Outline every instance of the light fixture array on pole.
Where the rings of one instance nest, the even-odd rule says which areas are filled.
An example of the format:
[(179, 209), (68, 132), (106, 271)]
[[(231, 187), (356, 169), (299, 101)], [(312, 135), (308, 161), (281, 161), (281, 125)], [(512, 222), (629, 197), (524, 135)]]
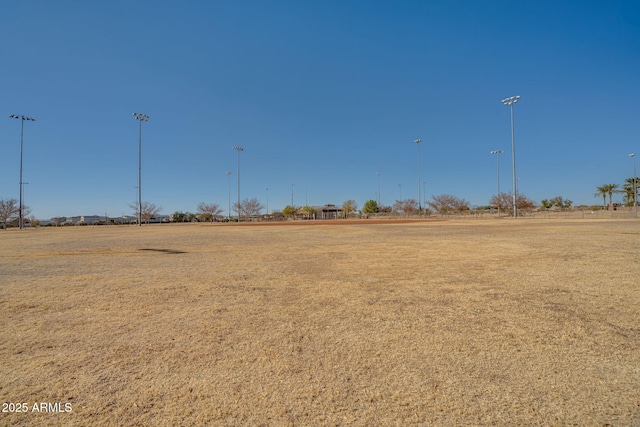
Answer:
[(497, 161), (497, 199), (498, 218), (500, 218), (500, 206), (501, 202), (500, 189), (500, 161), (499, 159), (501, 154), (505, 152), (505, 150), (494, 150), (489, 153), (496, 155)]
[(19, 229), (24, 229), (24, 199), (23, 166), (23, 141), (24, 121), (35, 121), (35, 119), (21, 115), (12, 114), (8, 118), (21, 119), (21, 131), (20, 148), (19, 187)]
[(143, 122), (147, 122), (149, 120), (149, 116), (144, 114), (134, 112), (133, 115), (134, 119), (138, 121), (139, 125), (138, 164), (138, 225), (141, 226), (142, 224), (142, 203), (141, 180), (141, 155), (142, 135), (141, 131)]
[(511, 96), (513, 97), (506, 98), (501, 101), (504, 105), (510, 107), (511, 117), (511, 128), (512, 150), (512, 158), (513, 192), (513, 214), (514, 218), (517, 218), (517, 189), (516, 168), (514, 128), (514, 112), (513, 107), (519, 100), (521, 96)]
[(240, 204), (240, 152), (244, 151), (243, 147), (237, 146), (232, 147), (237, 151), (238, 155), (238, 165), (237, 169), (238, 181), (237, 210), (238, 223), (240, 223), (240, 209), (241, 211)]

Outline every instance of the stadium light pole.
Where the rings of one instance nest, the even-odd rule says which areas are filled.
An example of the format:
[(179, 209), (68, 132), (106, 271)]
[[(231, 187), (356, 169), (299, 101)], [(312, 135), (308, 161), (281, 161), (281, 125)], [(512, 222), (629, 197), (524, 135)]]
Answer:
[(636, 180), (637, 182), (636, 171), (636, 166), (635, 153), (629, 153), (631, 154), (627, 155), (633, 159), (633, 180), (634, 202), (634, 211), (636, 218), (638, 213), (637, 192), (637, 185)]
[(505, 150), (494, 150), (489, 153), (496, 155), (497, 163), (497, 192), (498, 218), (500, 218), (500, 204), (501, 200), (500, 195), (500, 161), (499, 159), (501, 154), (505, 152)]
[(141, 156), (142, 134), (141, 130), (143, 122), (147, 122), (149, 120), (149, 116), (144, 114), (134, 112), (133, 115), (134, 119), (138, 121), (139, 125), (138, 164), (138, 225), (142, 227), (142, 220), (141, 211), (142, 207), (141, 184)]
[(35, 121), (35, 119), (21, 115), (12, 114), (8, 118), (20, 119), (21, 121), (20, 155), (19, 180), (19, 229), (23, 230), (24, 226), (24, 220), (23, 216), (24, 204), (23, 195), (24, 191), (23, 174), (23, 141), (24, 121)]
[(292, 183), (291, 186), (292, 186), (291, 199), (291, 205), (293, 209), (294, 206), (294, 194), (295, 184)]
[(417, 139), (413, 141), (417, 144), (418, 150), (418, 198), (419, 206), (418, 215), (420, 218), (421, 214), (421, 191), (420, 185), (421, 187), (420, 170), (420, 144), (422, 141), (421, 139)]
[(513, 107), (519, 100), (521, 96), (514, 96), (503, 99), (501, 102), (506, 106), (510, 106), (511, 118), (511, 128), (512, 150), (512, 164), (513, 186), (513, 214), (514, 218), (517, 218), (517, 191), (516, 172), (515, 149), (514, 126), (514, 112)]
[(268, 216), (269, 212), (269, 187), (266, 187), (266, 213)]
[(231, 188), (231, 183), (230, 178), (232, 173), (231, 171), (227, 171), (226, 174), (228, 177), (228, 220), (230, 223), (231, 207), (231, 192), (230, 194)]
[(377, 202), (378, 206), (378, 208), (380, 208), (381, 200), (380, 194), (381, 188), (380, 179), (382, 172), (379, 171), (375, 173), (378, 177), (378, 192), (377, 194), (378, 198)]
[(238, 165), (237, 169), (238, 181), (238, 194), (237, 198), (238, 200), (237, 204), (238, 214), (238, 223), (240, 223), (240, 152), (244, 151), (243, 147), (239, 146), (234, 146), (233, 149), (237, 150), (238, 156)]
[(426, 211), (427, 202), (426, 191), (426, 187), (427, 181), (422, 181), (423, 187), (423, 200), (425, 203), (425, 209)]
[[(23, 182), (23, 195), (23, 199), (26, 200), (26, 196), (25, 187), (24, 187), (25, 185), (29, 185), (29, 182)], [(33, 225), (30, 220), (29, 223), (31, 228)], [(24, 226), (24, 212), (23, 214), (23, 228)]]

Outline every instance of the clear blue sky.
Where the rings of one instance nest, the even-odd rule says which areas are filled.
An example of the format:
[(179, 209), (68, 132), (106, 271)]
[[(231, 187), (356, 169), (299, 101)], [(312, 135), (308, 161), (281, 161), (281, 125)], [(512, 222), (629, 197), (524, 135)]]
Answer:
[(401, 196), (418, 198), (417, 138), (421, 138), (421, 180), (427, 181), (426, 196), (448, 193), (464, 198), (474, 205), (486, 205), (496, 190), (496, 160), (490, 150), (506, 149), (501, 158), (501, 190), (511, 191), (511, 129), (509, 109), (499, 101), (514, 94), (523, 97), (514, 109), (518, 190), (536, 201), (560, 195), (582, 205), (602, 203), (592, 196), (597, 185), (622, 182), (634, 174), (629, 153), (640, 151), (640, 3), (636, 1), (292, 1), (31, 1), (4, 2), (0, 16), (1, 57), (0, 84), (0, 198), (19, 197), (20, 121), (7, 117), (15, 113), (37, 119), (24, 125), (24, 163), (25, 201), (37, 218), (78, 215), (131, 215), (137, 189), (138, 122), (131, 116), (134, 111), (151, 116), (143, 126), (143, 200), (163, 206), (162, 212), (195, 211), (199, 202), (218, 203), (226, 210), (228, 201), (228, 171), (232, 171), (231, 199), (236, 201), (237, 153), (232, 146), (241, 145), (241, 197), (258, 197), (265, 205), (268, 186), (270, 211), (290, 204), (293, 183), (295, 205), (341, 204), (349, 198), (361, 205), (376, 197), (380, 170), (381, 202), (388, 206)]

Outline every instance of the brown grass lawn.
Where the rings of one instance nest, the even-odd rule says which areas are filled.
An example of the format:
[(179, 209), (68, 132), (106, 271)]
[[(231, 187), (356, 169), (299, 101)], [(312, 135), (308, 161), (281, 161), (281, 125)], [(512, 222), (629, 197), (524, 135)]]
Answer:
[[(138, 227), (83, 227), (0, 232), (0, 395), (4, 410), (12, 409), (7, 403), (27, 403), (28, 413), (0, 413), (0, 425), (224, 425), (278, 426), (535, 425), (640, 426), (640, 220), (560, 220), (506, 219), (373, 224), (361, 223), (317, 227), (302, 223), (293, 226), (169, 225)], [(32, 405), (42, 402), (71, 407), (71, 413), (37, 413)]]

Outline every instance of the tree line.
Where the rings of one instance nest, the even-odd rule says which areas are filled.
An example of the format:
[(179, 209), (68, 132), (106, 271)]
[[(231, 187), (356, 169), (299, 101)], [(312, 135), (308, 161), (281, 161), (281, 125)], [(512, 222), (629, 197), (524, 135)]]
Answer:
[[(357, 201), (350, 199), (342, 203), (340, 211), (343, 218), (359, 215), (384, 214), (397, 214), (410, 216), (435, 213), (440, 215), (461, 214), (472, 210), (471, 204), (466, 200), (450, 194), (435, 195), (422, 206), (414, 199), (395, 200), (392, 206), (381, 206), (374, 200), (367, 200), (360, 211)], [(170, 217), (172, 222), (212, 222), (222, 220), (231, 220), (236, 217), (249, 218), (260, 216), (265, 206), (256, 198), (248, 198), (232, 204), (233, 215), (228, 211), (226, 218), (221, 214), (225, 211), (220, 204), (200, 202), (195, 213), (176, 211)], [(627, 206), (633, 206), (640, 188), (640, 178), (628, 178), (623, 185), (615, 184), (604, 184), (597, 187), (594, 197), (603, 198), (603, 209), (613, 208), (613, 194), (623, 194), (623, 203)], [(15, 223), (19, 217), (20, 209), (18, 201), (14, 198), (0, 199), (0, 226), (4, 229)], [(498, 209), (506, 214), (513, 214), (513, 193), (503, 192), (490, 197), (489, 205), (478, 209)], [(285, 218), (301, 217), (314, 220), (317, 210), (308, 206), (298, 207), (287, 205), (278, 213)], [(543, 199), (538, 206), (543, 209), (570, 209), (574, 202), (559, 196), (548, 199)], [(162, 207), (150, 202), (142, 202), (140, 206), (141, 219), (145, 223), (149, 223), (151, 219), (159, 215)], [(517, 211), (530, 212), (538, 207), (534, 201), (521, 193), (516, 196)], [(139, 206), (136, 202), (129, 205), (137, 218)], [(30, 213), (29, 207), (23, 206), (23, 217), (27, 218)], [(27, 220), (32, 223), (35, 219), (32, 217)]]
[[(637, 203), (637, 194), (640, 187), (640, 178), (636, 177), (627, 178), (622, 186), (616, 183), (610, 184), (604, 184), (597, 187), (594, 196), (595, 198), (603, 197), (603, 210), (608, 208), (613, 209), (613, 194), (623, 194), (623, 204), (626, 206), (634, 206), (634, 202)], [(609, 199), (609, 205), (606, 205), (607, 195)]]

